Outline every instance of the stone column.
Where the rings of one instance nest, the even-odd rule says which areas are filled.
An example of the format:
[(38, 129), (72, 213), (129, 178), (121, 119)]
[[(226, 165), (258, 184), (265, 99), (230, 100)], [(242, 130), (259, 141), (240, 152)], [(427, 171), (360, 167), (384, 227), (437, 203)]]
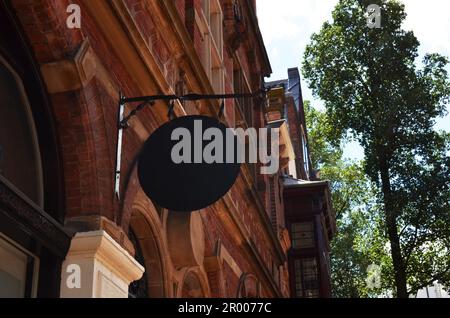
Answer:
[(61, 288), (60, 292), (62, 298), (127, 298), (129, 285), (132, 282), (141, 278), (144, 272), (144, 268), (124, 249), (104, 231), (99, 231), (78, 233), (73, 237), (69, 251), (62, 266), (61, 279)]

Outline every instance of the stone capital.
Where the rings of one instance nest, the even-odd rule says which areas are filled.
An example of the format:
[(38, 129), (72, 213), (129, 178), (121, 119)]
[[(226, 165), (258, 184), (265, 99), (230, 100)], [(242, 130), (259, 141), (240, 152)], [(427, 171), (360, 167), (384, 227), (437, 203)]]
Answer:
[[(111, 237), (107, 232), (101, 230), (99, 231), (78, 233), (73, 237), (70, 248), (62, 267), (61, 294), (62, 298), (80, 297), (87, 298), (124, 298), (128, 297), (128, 288), (130, 283), (141, 278), (144, 272), (144, 268), (123, 248), (115, 241)], [(79, 272), (75, 271), (74, 268), (79, 268)], [(77, 279), (79, 279), (79, 284), (77, 284)]]

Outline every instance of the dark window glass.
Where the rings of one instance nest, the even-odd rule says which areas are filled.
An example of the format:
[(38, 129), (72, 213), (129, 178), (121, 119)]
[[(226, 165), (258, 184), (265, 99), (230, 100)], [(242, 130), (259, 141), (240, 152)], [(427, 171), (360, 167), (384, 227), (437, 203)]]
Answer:
[(43, 206), (43, 199), (42, 170), (39, 149), (33, 120), (29, 106), (28, 100), (24, 92), (22, 83), (2, 57), (0, 55), (0, 163), (0, 174), (11, 182), (16, 187), (38, 205)]
[(315, 298), (319, 297), (319, 291), (318, 270), (316, 258), (304, 258), (300, 259), (296, 259), (294, 262), (295, 268), (295, 286), (296, 296), (300, 298)]
[(293, 223), (291, 226), (291, 230), (292, 248), (311, 248), (315, 246), (314, 226), (312, 222), (304, 222), (300, 223)]
[(36, 280), (34, 279), (38, 270), (38, 264), (35, 257), (11, 241), (0, 236), (0, 298), (14, 298), (35, 297)]

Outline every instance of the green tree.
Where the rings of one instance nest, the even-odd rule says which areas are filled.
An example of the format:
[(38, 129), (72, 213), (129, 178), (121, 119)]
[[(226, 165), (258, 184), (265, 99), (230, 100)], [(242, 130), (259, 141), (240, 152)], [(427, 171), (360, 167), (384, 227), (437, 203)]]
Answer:
[[(376, 184), (383, 210), (383, 227), (390, 244), (389, 249), (392, 262), (392, 269), (383, 274), (390, 276), (397, 297), (405, 297), (436, 280), (450, 286), (450, 214), (449, 210), (450, 174), (449, 136), (434, 130), (435, 118), (444, 115), (450, 98), (450, 85), (446, 70), (448, 60), (438, 54), (427, 54), (423, 61), (423, 68), (417, 68), (415, 63), (419, 43), (413, 33), (402, 30), (401, 25), (406, 16), (403, 3), (391, 0), (341, 0), (333, 11), (333, 23), (325, 22), (319, 33), (313, 35), (304, 55), (303, 72), (316, 96), (320, 97), (325, 103), (328, 118), (335, 132), (343, 136), (350, 132), (359, 142), (365, 150), (365, 173)], [(371, 2), (380, 5), (382, 17), (382, 27), (372, 29), (367, 26), (366, 9)]]
[(368, 290), (366, 282), (367, 268), (373, 263), (389, 269), (389, 265), (381, 261), (387, 259), (384, 247), (386, 242), (385, 238), (379, 234), (379, 223), (380, 210), (374, 185), (370, 181), (364, 173), (363, 163), (346, 161), (342, 157), (343, 153), (342, 148), (345, 141), (336, 135), (326, 113), (311, 107), (309, 101), (304, 101), (304, 107), (308, 130), (309, 145), (313, 166), (320, 169), (321, 178), (329, 180), (332, 194), (332, 200), (335, 212), (338, 231), (331, 243), (331, 276), (333, 296), (341, 298), (346, 297), (365, 297), (377, 295), (385, 289)]

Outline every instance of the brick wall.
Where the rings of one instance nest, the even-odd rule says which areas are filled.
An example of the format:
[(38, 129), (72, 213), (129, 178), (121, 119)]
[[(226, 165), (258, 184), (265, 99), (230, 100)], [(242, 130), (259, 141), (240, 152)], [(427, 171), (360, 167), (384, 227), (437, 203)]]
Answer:
[[(122, 190), (124, 196), (121, 202), (114, 197), (113, 190), (117, 123), (117, 95), (113, 95), (98, 78), (95, 77), (79, 89), (49, 94), (53, 109), (64, 166), (65, 195), (66, 199), (66, 220), (95, 216), (102, 216), (117, 227), (113, 237), (125, 246), (129, 222), (133, 209), (132, 199), (139, 190), (135, 169), (135, 160), (143, 141), (135, 129), (127, 129), (124, 134)], [(89, 14), (90, 3), (86, 1), (46, 0), (11, 0), (38, 63), (43, 64), (73, 59), (83, 42), (88, 39), (91, 47), (107, 74), (108, 81), (129, 96), (141, 96), (140, 84), (115, 52), (114, 47), (97, 19)], [(264, 296), (276, 296), (270, 277), (265, 276), (265, 272), (271, 273), (274, 260), (278, 260), (277, 249), (266, 225), (269, 219), (267, 211), (260, 212), (260, 207), (252, 195), (251, 186), (241, 175), (230, 194), (248, 237), (243, 236), (237, 225), (230, 221), (226, 205), (218, 203), (202, 212), (202, 218), (205, 226), (206, 256), (212, 255), (219, 239), (242, 272), (254, 274), (261, 281)], [(186, 58), (190, 53), (173, 53), (180, 44), (168, 41), (177, 36), (173, 27), (174, 23), (157, 2), (151, 3), (141, 0), (124, 0), (125, 5), (140, 35), (155, 61), (158, 69), (163, 75), (165, 82), (157, 82), (155, 74), (155, 87), (165, 87), (174, 91), (181, 73), (186, 73), (183, 84), (186, 92), (198, 91), (202, 84), (204, 73), (195, 71), (195, 60), (201, 59), (201, 33), (195, 21), (195, 11), (201, 10), (200, 0), (176, 0), (172, 2), (180, 20), (184, 27), (198, 56)], [(224, 55), (225, 93), (233, 92), (233, 67), (238, 60), (251, 85), (250, 90), (256, 90), (261, 82), (261, 68), (263, 63), (253, 51), (257, 48), (255, 36), (248, 28), (235, 51), (225, 40)], [(212, 296), (236, 296), (239, 278), (225, 261), (222, 272), (207, 273)], [(155, 109), (147, 108), (138, 115), (144, 130), (150, 133), (163, 123), (161, 116)], [(66, 26), (66, 8), (69, 3), (80, 4), (82, 16), (82, 28), (70, 30)], [(263, 208), (267, 208), (269, 203), (265, 188), (267, 177), (261, 177), (257, 184)], [(185, 105), (188, 114), (209, 113), (208, 109), (200, 104)], [(234, 101), (227, 101), (225, 117), (231, 126), (234, 121)], [(264, 126), (264, 121), (260, 106), (255, 101), (254, 116), (257, 127)], [(231, 1), (223, 0), (221, 4), (225, 15), (230, 16)], [(257, 256), (253, 255), (247, 246), (251, 243), (255, 245)], [(108, 1), (108, 11), (116, 10)], [(164, 220), (158, 220), (164, 232)]]

